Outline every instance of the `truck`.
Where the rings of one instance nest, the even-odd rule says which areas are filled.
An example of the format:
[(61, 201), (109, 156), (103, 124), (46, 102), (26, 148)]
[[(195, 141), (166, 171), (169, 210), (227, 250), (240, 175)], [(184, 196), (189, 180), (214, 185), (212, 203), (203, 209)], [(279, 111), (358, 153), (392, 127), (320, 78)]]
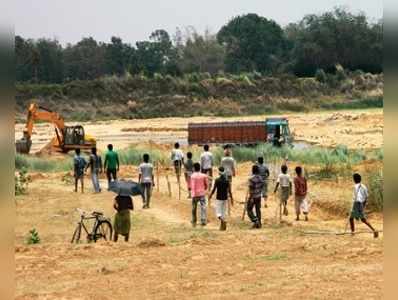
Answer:
[(271, 143), (276, 146), (280, 146), (284, 144), (292, 144), (292, 137), (290, 132), (288, 119), (284, 117), (279, 118), (266, 118), (265, 121), (246, 121), (224, 122), (192, 123), (188, 123), (188, 144), (192, 145), (217, 144), (248, 145), (255, 145), (263, 143)]

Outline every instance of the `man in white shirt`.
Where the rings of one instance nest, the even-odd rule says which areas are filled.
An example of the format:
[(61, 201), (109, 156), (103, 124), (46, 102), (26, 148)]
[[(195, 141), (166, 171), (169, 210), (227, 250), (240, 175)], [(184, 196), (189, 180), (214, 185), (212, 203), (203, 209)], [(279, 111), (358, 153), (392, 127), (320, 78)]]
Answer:
[(378, 233), (367, 220), (366, 216), (364, 211), (368, 197), (368, 190), (365, 185), (361, 183), (361, 175), (356, 172), (353, 176), (353, 180), (355, 184), (353, 191), (353, 206), (349, 220), (351, 229), (351, 234), (354, 235), (355, 231), (354, 219), (360, 220), (370, 228), (373, 232), (374, 238), (378, 238)]
[(184, 154), (180, 147), (179, 142), (175, 143), (174, 148), (171, 153), (171, 159), (174, 165), (175, 170), (178, 181), (180, 178), (182, 166), (184, 162)]
[(231, 195), (232, 193), (232, 178), (236, 176), (236, 163), (233, 157), (232, 158), (231, 150), (228, 148), (226, 148), (224, 154), (225, 155), (221, 160), (221, 167), (223, 167), (225, 172), (226, 177), (229, 182), (231, 191)]
[(153, 165), (149, 162), (149, 155), (144, 153), (143, 158), (143, 163), (140, 164), (138, 169), (139, 175), (139, 183), (140, 183), (143, 190), (144, 196), (144, 201), (143, 208), (145, 209), (149, 208), (150, 200), (151, 196), (152, 188), (154, 185)]
[(209, 180), (209, 184), (208, 185), (210, 191), (212, 186), (213, 172), (213, 163), (214, 165), (213, 155), (209, 150), (209, 145), (204, 145), (204, 152), (201, 154), (200, 159), (201, 168), (201, 172), (207, 175), (208, 175)]
[(278, 176), (276, 184), (274, 191), (275, 194), (280, 186), (280, 194), (279, 192), (280, 200), (280, 205), (281, 209), (283, 206), (283, 213), (286, 217), (288, 215), (287, 202), (289, 198), (292, 194), (292, 184), (291, 179), (289, 174), (287, 173), (288, 169), (286, 165), (282, 165), (281, 168), (281, 172)]

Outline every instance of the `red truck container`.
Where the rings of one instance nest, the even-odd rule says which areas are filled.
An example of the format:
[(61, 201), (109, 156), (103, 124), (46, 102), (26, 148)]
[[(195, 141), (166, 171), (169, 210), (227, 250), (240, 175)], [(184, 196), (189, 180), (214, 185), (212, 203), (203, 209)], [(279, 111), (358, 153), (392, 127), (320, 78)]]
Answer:
[(188, 144), (196, 144), (200, 145), (209, 143), (218, 144), (254, 144), (266, 142), (267, 136), (266, 123), (263, 121), (247, 121), (243, 122), (229, 122), (207, 123), (188, 123)]

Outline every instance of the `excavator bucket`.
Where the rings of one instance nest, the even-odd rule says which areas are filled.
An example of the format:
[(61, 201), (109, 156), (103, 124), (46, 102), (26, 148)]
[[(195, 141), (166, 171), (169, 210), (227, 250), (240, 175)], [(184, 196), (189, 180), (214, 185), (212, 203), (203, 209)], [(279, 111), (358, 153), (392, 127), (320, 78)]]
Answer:
[(32, 142), (31, 140), (24, 137), (16, 141), (16, 149), (17, 153), (27, 154), (30, 152), (31, 144), (32, 146)]

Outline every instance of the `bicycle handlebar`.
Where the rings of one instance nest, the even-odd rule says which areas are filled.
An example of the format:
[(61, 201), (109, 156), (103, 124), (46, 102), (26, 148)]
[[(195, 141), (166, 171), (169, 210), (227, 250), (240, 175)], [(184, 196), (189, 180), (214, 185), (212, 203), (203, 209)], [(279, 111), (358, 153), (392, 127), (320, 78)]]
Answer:
[[(87, 216), (88, 214), (87, 212), (82, 209), (78, 208), (76, 208), (76, 211), (83, 217)], [(102, 212), (94, 211), (90, 213), (90, 215), (95, 216), (102, 216), (103, 214)]]

